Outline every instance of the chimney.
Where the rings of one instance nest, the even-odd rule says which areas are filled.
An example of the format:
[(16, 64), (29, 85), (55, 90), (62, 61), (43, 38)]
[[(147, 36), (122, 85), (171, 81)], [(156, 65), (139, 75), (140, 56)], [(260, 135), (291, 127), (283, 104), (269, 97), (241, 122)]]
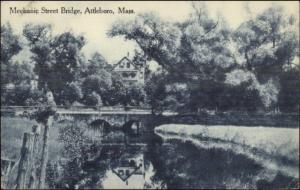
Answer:
[(129, 52), (127, 52), (127, 58), (129, 58)]

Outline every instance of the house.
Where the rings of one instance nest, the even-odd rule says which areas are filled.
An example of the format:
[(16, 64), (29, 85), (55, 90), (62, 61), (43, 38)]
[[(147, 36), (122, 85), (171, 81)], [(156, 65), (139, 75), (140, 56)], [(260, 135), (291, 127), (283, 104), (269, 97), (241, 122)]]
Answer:
[(135, 63), (128, 58), (129, 57), (129, 53), (127, 56), (125, 56), (113, 66), (113, 70), (118, 73), (119, 73), (122, 78), (124, 81), (125, 82), (129, 84), (139, 83), (140, 84), (144, 84), (145, 78), (145, 64), (146, 63), (140, 64)]
[(117, 176), (124, 182), (125, 182), (127, 186), (130, 182), (132, 183), (134, 182), (130, 180), (131, 177), (136, 176), (141, 176), (141, 177), (143, 180), (145, 176), (144, 165), (144, 159), (143, 154), (137, 154), (139, 155), (123, 158), (119, 161), (119, 162), (118, 166), (112, 168), (112, 172)]

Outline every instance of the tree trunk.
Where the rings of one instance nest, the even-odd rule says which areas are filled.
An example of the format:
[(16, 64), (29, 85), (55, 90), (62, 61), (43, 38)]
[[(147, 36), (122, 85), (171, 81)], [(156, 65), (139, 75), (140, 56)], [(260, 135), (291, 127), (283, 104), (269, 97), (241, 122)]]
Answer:
[(21, 150), (21, 156), (18, 171), (16, 183), (17, 183), (17, 189), (24, 189), (28, 188), (29, 179), (32, 165), (34, 164), (32, 159), (33, 147), (35, 135), (32, 133), (24, 133), (23, 142)]
[(247, 70), (251, 71), (252, 69), (252, 68), (248, 55), (247, 51), (248, 53), (248, 49), (245, 50), (245, 54), (246, 64)]
[(41, 163), (41, 168), (38, 185), (38, 188), (43, 189), (41, 188), (45, 188), (45, 183), (46, 169), (48, 158), (48, 144), (49, 132), (50, 128), (52, 125), (53, 120), (53, 116), (49, 116), (46, 123), (44, 127), (43, 142), (42, 152)]

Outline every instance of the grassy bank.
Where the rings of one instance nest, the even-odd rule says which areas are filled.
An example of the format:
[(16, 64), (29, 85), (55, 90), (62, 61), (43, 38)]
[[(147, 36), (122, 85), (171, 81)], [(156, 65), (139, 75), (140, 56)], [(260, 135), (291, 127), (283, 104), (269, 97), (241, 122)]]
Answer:
[[(25, 132), (31, 132), (32, 128), (32, 126), (38, 124), (34, 121), (26, 118), (14, 117), (2, 117), (1, 115), (1, 157), (10, 159), (15, 160), (19, 159), (23, 138), (24, 131)], [(54, 125), (51, 129), (49, 135), (49, 159), (55, 159), (59, 153), (61, 145), (57, 140), (58, 135), (59, 127)]]
[(165, 139), (180, 139), (185, 141), (188, 140), (203, 148), (219, 148), (227, 150), (232, 150), (239, 154), (244, 154), (269, 168), (273, 170), (280, 170), (288, 175), (299, 178), (299, 128), (292, 129), (286, 128), (258, 127), (228, 126), (209, 126), (209, 127), (202, 125), (183, 125), (169, 124), (160, 126), (155, 129), (156, 133), (163, 137)]

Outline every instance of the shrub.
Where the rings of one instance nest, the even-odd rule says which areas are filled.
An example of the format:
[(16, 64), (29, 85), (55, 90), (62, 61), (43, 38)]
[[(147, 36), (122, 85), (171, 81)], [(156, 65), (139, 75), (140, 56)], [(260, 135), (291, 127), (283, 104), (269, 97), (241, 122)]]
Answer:
[(89, 106), (101, 106), (103, 105), (102, 101), (101, 96), (94, 91), (90, 94), (87, 94), (84, 98), (84, 103)]

